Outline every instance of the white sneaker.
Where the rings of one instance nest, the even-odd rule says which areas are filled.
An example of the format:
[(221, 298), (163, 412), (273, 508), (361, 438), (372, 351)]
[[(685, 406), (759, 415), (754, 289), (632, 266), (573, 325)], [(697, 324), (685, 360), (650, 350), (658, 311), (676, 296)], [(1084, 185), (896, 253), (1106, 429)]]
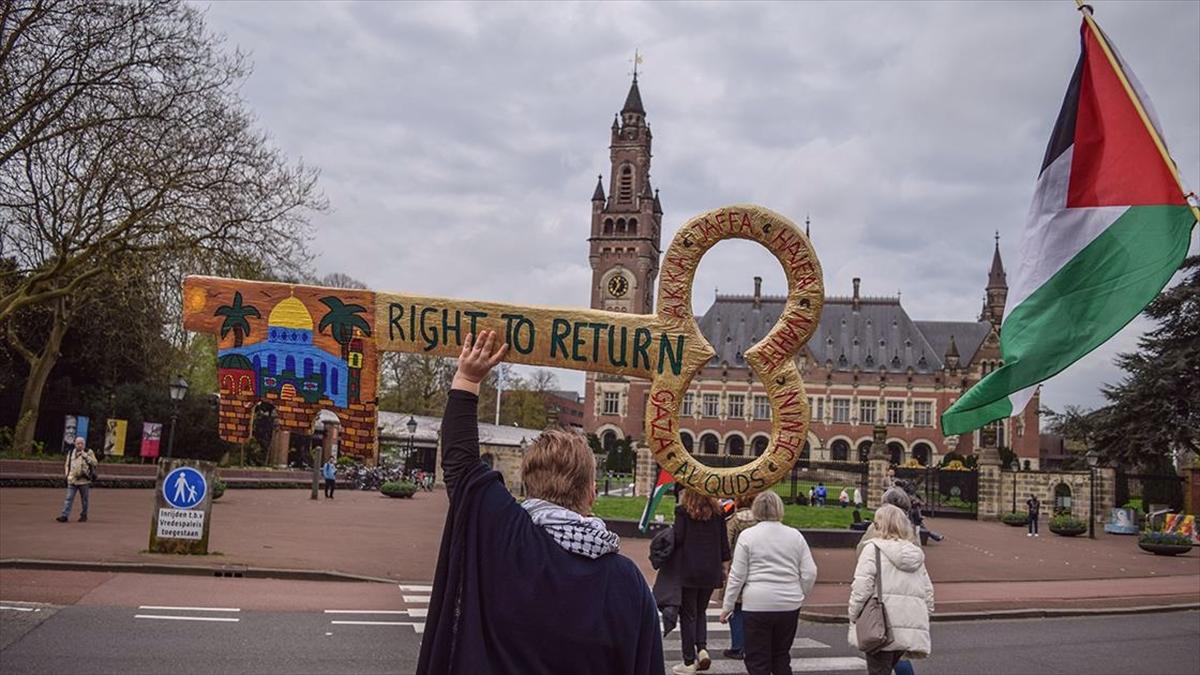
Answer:
[(1033, 535), (1034, 537), (1038, 537), (1041, 536), (1037, 533), (1034, 533)]
[(711, 659), (706, 649), (700, 649), (697, 654), (697, 660), (695, 664), (695, 671), (704, 671), (709, 669), (711, 665)]
[(682, 663), (675, 665), (672, 669), (672, 673), (675, 675), (695, 675), (697, 670), (695, 665), (687, 665)]
[(1027, 533), (1027, 537), (1030, 537), (1034, 536), (1033, 533)]

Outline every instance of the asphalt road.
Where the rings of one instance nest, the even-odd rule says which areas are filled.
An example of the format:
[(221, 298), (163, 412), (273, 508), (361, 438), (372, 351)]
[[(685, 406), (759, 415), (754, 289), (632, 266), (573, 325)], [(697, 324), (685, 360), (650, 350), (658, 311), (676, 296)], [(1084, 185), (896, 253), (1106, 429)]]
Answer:
[[(354, 613), (238, 611), (233, 607), (206, 606), (205, 610), (176, 608), (87, 606), (37, 607), (40, 611), (21, 611), (35, 606), (8, 602), (0, 614), (0, 671), (7, 675), (34, 673), (173, 673), (412, 673), (419, 645), (419, 615)], [(934, 657), (916, 663), (918, 673), (927, 674), (1005, 673), (1188, 674), (1200, 673), (1200, 611), (1133, 616), (949, 623), (933, 625)], [(857, 653), (846, 644), (846, 626), (804, 624), (799, 629), (792, 667), (798, 672), (864, 672)], [(740, 663), (717, 659), (713, 673), (743, 672)], [(667, 667), (678, 659), (678, 633), (667, 639)], [(709, 641), (715, 653), (725, 646), (728, 633), (721, 632)]]

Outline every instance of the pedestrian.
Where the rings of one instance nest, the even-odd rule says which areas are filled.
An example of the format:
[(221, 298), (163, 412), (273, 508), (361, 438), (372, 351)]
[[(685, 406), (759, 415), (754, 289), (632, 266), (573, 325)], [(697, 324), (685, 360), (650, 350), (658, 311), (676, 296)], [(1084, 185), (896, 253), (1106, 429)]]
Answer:
[(759, 494), (753, 501), (752, 512), (758, 523), (741, 533), (734, 555), (720, 619), (723, 623), (730, 620), (737, 602), (741, 602), (745, 627), (745, 665), (749, 675), (791, 675), (790, 652), (796, 633), (800, 608), (813, 587), (817, 577), (817, 567), (806, 541), (799, 530), (782, 524), (784, 508), (781, 498), (773, 491), (768, 490)]
[(822, 482), (818, 482), (815, 492), (815, 496), (819, 506), (823, 507), (826, 503), (827, 495), (827, 490)]
[(911, 542), (911, 526), (902, 510), (891, 504), (885, 504), (876, 511), (873, 525), (879, 534), (859, 554), (851, 588), (848, 608), (850, 645), (859, 647), (855, 625), (869, 598), (878, 592), (886, 614), (891, 640), (879, 650), (865, 653), (868, 675), (890, 675), (903, 657), (922, 658), (931, 653), (929, 615), (934, 611), (934, 589), (926, 570), (923, 550)]
[(1034, 537), (1038, 537), (1038, 522), (1040, 511), (1040, 502), (1034, 494), (1030, 494), (1026, 503), (1028, 515), (1028, 532), (1027, 536)]
[(87, 522), (88, 518), (90, 486), (95, 479), (95, 471), (97, 464), (97, 460), (92, 450), (86, 448), (86, 440), (81, 436), (75, 438), (73, 447), (66, 459), (64, 469), (67, 486), (67, 493), (62, 511), (56, 520), (60, 522), (67, 522), (77, 493), (81, 499), (81, 510), (78, 522)]
[[(726, 520), (727, 534), (729, 539), (730, 551), (735, 550), (740, 534), (757, 523), (752, 511), (753, 495), (741, 495), (735, 501), (735, 512)], [(730, 634), (730, 647), (722, 653), (728, 658), (739, 660), (744, 659), (744, 644), (743, 615), (741, 603), (735, 600), (732, 613), (729, 618)], [(728, 585), (725, 595), (728, 596)]]
[(595, 499), (595, 459), (583, 435), (567, 429), (549, 429), (541, 433), (523, 453), (521, 468), (527, 498), (520, 504), (506, 488), (501, 475), (480, 460), (478, 410), (479, 385), (504, 357), (509, 345), (501, 345), (494, 331), (482, 331), (477, 338), (466, 334), (445, 407), (441, 428), (443, 476), (449, 501), (416, 672), (420, 675), (488, 675), (494, 673), (549, 673), (661, 675), (665, 666), (654, 598), (638, 566), (618, 553), (620, 541), (599, 518), (588, 517)]
[(322, 473), (324, 480), (324, 489), (325, 497), (333, 500), (336, 482), (336, 466), (331, 456), (326, 462), (322, 468)]
[(675, 508), (675, 554), (681, 556), (679, 564), (681, 591), (680, 626), (683, 663), (673, 667), (674, 675), (690, 675), (709, 668), (711, 661), (707, 648), (707, 632), (706, 611), (715, 589), (722, 586), (731, 556), (726, 525), (717, 500), (689, 489), (683, 489), (680, 505)]
[(666, 637), (678, 624), (681, 601), (681, 588), (679, 576), (679, 563), (681, 556), (674, 555), (674, 533), (673, 526), (666, 526), (651, 541), (649, 557), (652, 568), (657, 570), (652, 590), (662, 623), (662, 636)]
[(815, 494), (815, 487), (810, 487), (807, 494), (808, 505), (816, 505)]
[[(895, 506), (903, 512), (908, 513), (911, 507), (911, 502), (906, 492), (898, 487), (894, 487), (885, 491), (882, 498), (883, 503)], [(868, 542), (878, 537), (879, 533), (876, 523), (870, 522), (856, 547), (856, 553), (860, 556)], [(920, 547), (919, 537), (913, 528), (908, 529), (909, 541)]]
[(857, 509), (861, 509), (864, 505), (862, 494), (860, 487), (855, 486), (853, 494), (853, 500), (854, 504)]
[(849, 493), (847, 488), (843, 487), (839, 494), (838, 500), (841, 508), (846, 508), (850, 501)]

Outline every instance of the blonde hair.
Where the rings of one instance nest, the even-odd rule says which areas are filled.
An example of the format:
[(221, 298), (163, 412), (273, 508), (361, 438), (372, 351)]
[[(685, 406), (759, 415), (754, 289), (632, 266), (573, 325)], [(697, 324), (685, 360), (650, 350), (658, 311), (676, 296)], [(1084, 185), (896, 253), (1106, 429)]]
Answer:
[(784, 506), (782, 500), (772, 489), (761, 493), (755, 497), (751, 508), (752, 514), (756, 520), (760, 522), (767, 521), (781, 521), (784, 514)]
[(527, 449), (522, 459), (522, 478), (527, 496), (545, 500), (585, 515), (590, 509), (594, 495), (596, 464), (590, 448), (581, 434), (559, 428), (545, 430)]
[(704, 495), (686, 488), (681, 495), (681, 504), (689, 517), (697, 521), (706, 521), (721, 513), (720, 505), (715, 498)]
[(899, 508), (890, 504), (884, 504), (876, 510), (874, 524), (877, 535), (882, 539), (892, 539), (907, 540), (911, 538), (911, 531), (908, 519), (904, 512)]

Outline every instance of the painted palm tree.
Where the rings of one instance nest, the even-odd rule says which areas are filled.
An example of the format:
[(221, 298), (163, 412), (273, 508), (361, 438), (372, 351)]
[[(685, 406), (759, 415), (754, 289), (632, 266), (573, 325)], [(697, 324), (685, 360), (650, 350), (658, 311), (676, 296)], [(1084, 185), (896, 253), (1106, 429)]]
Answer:
[(318, 332), (324, 332), (328, 329), (330, 336), (340, 344), (342, 361), (347, 361), (349, 357), (349, 348), (356, 328), (367, 336), (371, 335), (370, 323), (357, 314), (367, 312), (366, 308), (357, 304), (346, 304), (334, 296), (327, 296), (319, 300), (330, 309), (319, 322)]
[(235, 292), (233, 304), (219, 307), (214, 313), (215, 316), (224, 316), (225, 319), (220, 328), (220, 336), (223, 340), (230, 331), (234, 333), (235, 348), (243, 346), (244, 337), (250, 333), (250, 326), (246, 317), (262, 318), (259, 310), (252, 305), (243, 305), (243, 299), (240, 292)]

